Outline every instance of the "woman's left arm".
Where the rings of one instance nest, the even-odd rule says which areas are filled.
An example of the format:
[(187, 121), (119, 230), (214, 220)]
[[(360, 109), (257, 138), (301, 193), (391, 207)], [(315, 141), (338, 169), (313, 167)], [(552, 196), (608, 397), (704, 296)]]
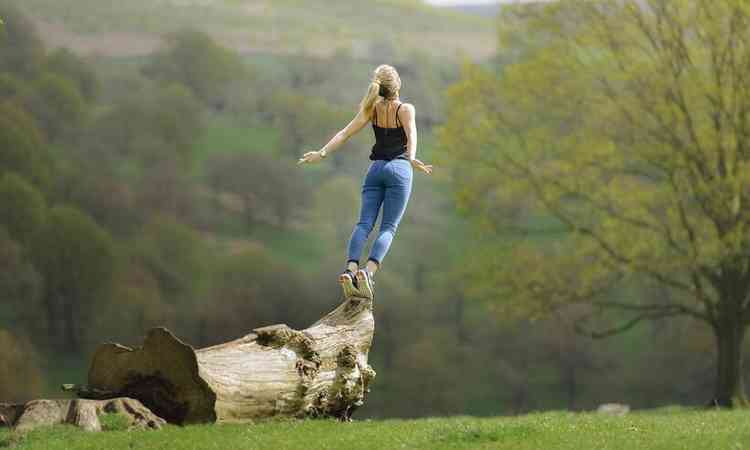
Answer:
[(432, 165), (428, 165), (416, 158), (417, 144), (417, 132), (415, 116), (415, 109), (413, 105), (408, 103), (404, 105), (403, 111), (404, 118), (402, 121), (407, 138), (407, 156), (413, 167), (427, 174), (432, 173)]
[(298, 164), (305, 162), (318, 162), (329, 154), (339, 148), (348, 140), (362, 129), (370, 120), (361, 109), (347, 126), (341, 130), (323, 147), (318, 151), (313, 151), (305, 153), (298, 161)]

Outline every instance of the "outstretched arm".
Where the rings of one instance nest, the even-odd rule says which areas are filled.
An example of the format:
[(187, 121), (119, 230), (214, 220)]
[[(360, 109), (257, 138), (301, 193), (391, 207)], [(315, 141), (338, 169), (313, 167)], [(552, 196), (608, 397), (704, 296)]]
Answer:
[(341, 130), (323, 147), (319, 150), (305, 153), (298, 161), (298, 165), (305, 162), (317, 162), (340, 147), (348, 140), (357, 133), (368, 123), (369, 119), (361, 109), (347, 126)]

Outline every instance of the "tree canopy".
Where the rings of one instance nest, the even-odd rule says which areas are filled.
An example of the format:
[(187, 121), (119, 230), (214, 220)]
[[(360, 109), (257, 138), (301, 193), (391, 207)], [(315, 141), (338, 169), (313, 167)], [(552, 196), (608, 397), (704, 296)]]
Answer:
[[(523, 40), (518, 53), (496, 72), (467, 64), (462, 82), (452, 88), (449, 96), (454, 106), (442, 131), (442, 160), (456, 167), (457, 200), (494, 244), (494, 249), (511, 256), (512, 264), (502, 263), (490, 253), (474, 261), (486, 267), (478, 272), (479, 284), (509, 297), (501, 305), (505, 311), (518, 310), (536, 315), (572, 303), (589, 303), (591, 320), (602, 311), (616, 310), (629, 315), (623, 324), (579, 322), (580, 329), (600, 337), (628, 329), (642, 320), (686, 315), (709, 325), (716, 335), (718, 355), (714, 401), (722, 406), (745, 401), (741, 364), (743, 335), (750, 320), (750, 155), (748, 148), (750, 100), (747, 77), (750, 60), (750, 8), (740, 0), (590, 2), (577, 0), (508, 10), (510, 28), (499, 36)], [(640, 286), (639, 295), (615, 295), (626, 286)]]

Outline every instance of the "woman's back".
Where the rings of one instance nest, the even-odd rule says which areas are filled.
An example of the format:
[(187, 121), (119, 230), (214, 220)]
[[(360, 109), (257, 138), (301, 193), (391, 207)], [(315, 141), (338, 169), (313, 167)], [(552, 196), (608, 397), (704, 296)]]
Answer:
[(397, 128), (402, 126), (399, 116), (400, 107), (404, 104), (402, 102), (380, 101), (374, 105), (372, 119), (373, 122), (384, 128)]
[(373, 108), (372, 121), (376, 141), (372, 149), (370, 160), (378, 160), (409, 159), (406, 155), (407, 145), (407, 137), (404, 129), (399, 117), (399, 111), (403, 103), (399, 102), (397, 103), (386, 101), (376, 102)]

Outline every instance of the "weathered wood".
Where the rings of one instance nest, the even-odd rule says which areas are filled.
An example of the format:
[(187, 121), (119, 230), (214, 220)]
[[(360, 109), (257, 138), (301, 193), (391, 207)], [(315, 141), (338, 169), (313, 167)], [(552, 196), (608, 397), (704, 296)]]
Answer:
[[(179, 424), (222, 421), (239, 421), (272, 416), (303, 417), (329, 416), (349, 421), (353, 410), (362, 405), (376, 372), (366, 363), (374, 332), (372, 298), (350, 296), (334, 310), (306, 329), (300, 331), (281, 324), (254, 329), (252, 333), (233, 341), (197, 350), (177, 338), (164, 327), (149, 330), (141, 347), (134, 349), (114, 343), (102, 344), (95, 352), (88, 375), (88, 387), (75, 389), (79, 396), (96, 395), (125, 396), (138, 399), (158, 415), (171, 423)], [(362, 295), (350, 285), (344, 292)]]
[(0, 403), (0, 425), (14, 427), (16, 431), (25, 432), (40, 426), (46, 426), (64, 423), (75, 425), (87, 431), (98, 431), (102, 429), (99, 416), (106, 413), (120, 413), (128, 419), (128, 428), (160, 429), (166, 422), (152, 412), (139, 401), (131, 398), (115, 398), (104, 400), (72, 399), (57, 399), (53, 400), (45, 399), (34, 400), (24, 403)]

